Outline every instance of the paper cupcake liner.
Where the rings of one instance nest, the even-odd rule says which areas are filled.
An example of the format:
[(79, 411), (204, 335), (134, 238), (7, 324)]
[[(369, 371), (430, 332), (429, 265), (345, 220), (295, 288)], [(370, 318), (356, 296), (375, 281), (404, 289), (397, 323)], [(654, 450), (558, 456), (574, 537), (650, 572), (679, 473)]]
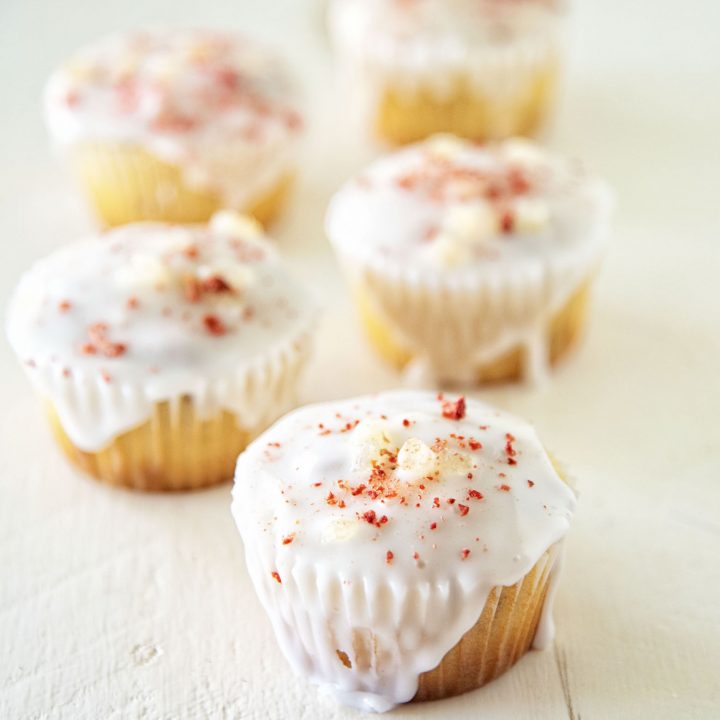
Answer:
[(447, 132), (472, 139), (493, 140), (519, 135), (535, 135), (547, 118), (553, 103), (561, 66), (562, 44), (561, 22), (556, 30), (502, 45), (478, 47), (464, 53), (439, 60), (433, 53), (411, 52), (390, 45), (383, 54), (362, 58), (345, 55), (343, 71), (346, 85), (359, 90), (356, 110), (380, 136), (394, 143), (414, 142), (440, 132)]
[(528, 650), (540, 622), (545, 598), (561, 543), (556, 543), (542, 555), (525, 577), (510, 587), (466, 587), (456, 578), (436, 578), (415, 584), (325, 573), (321, 567), (277, 565), (275, 557), (262, 557), (246, 546), (247, 566), (261, 600), (268, 611), (279, 645), (296, 672), (368, 710), (386, 711), (396, 703), (445, 697), (475, 689), (506, 671)]
[(437, 98), (422, 88), (412, 93), (400, 92), (394, 87), (386, 87), (379, 100), (374, 122), (376, 134), (394, 144), (404, 144), (418, 141), (438, 133), (445, 132), (475, 140), (498, 140), (519, 135), (536, 136), (549, 113), (554, 95), (557, 71), (555, 65), (548, 65), (521, 84), (516, 81), (509, 86), (517, 86), (515, 93), (506, 92), (497, 97), (469, 86), (469, 78), (458, 76), (454, 88), (446, 98)]
[(251, 440), (294, 405), (298, 377), (309, 354), (310, 333), (284, 345), (272, 353), (223, 376), (198, 379), (190, 385), (180, 381), (175, 394), (160, 396), (151, 384), (127, 383), (112, 378), (108, 383), (100, 374), (71, 372), (68, 376), (53, 363), (29, 369), (34, 386), (47, 405), (53, 429), (61, 447), (72, 461), (85, 472), (106, 483), (144, 490), (174, 490), (198, 488), (231, 479), (237, 456)]
[[(220, 194), (213, 191), (188, 187), (180, 167), (164, 161), (136, 144), (83, 143), (70, 149), (70, 160), (75, 172), (104, 224), (112, 226), (144, 220), (184, 223), (205, 222), (218, 210), (228, 206)], [(258, 221), (266, 225), (280, 213), (293, 176), (289, 169), (279, 169), (266, 186), (253, 194), (237, 209), (255, 217)]]
[(482, 56), (472, 63), (472, 67), (448, 71), (449, 75), (441, 81), (432, 75), (409, 83), (401, 77), (389, 77), (376, 91), (375, 128), (379, 135), (397, 144), (417, 141), (439, 132), (448, 132), (473, 139), (494, 140), (515, 136), (536, 134), (547, 117), (554, 98), (560, 60), (554, 49), (549, 46), (536, 48), (532, 51), (514, 50), (510, 52), (498, 51), (500, 57)]
[(521, 581), (510, 587), (495, 587), (490, 593), (477, 622), (445, 656), (439, 666), (420, 677), (418, 691), (413, 701), (433, 700), (456, 695), (478, 688), (503, 674), (519, 660), (532, 646), (544, 615), (549, 622), (553, 606), (550, 597), (561, 554), (558, 546), (552, 546)]
[(411, 59), (398, 52), (389, 59), (371, 62), (373, 68), (378, 77), (383, 77), (385, 83), (408, 93), (425, 90), (440, 100), (451, 97), (456, 77), (466, 78), (469, 86), (483, 95), (496, 98), (515, 94), (547, 66), (558, 67), (562, 51), (562, 33), (557, 29), (510, 43), (478, 46), (464, 53), (462, 57), (453, 56), (439, 62), (430, 54), (424, 59), (417, 52)]
[[(473, 382), (522, 376), (532, 380), (541, 379), (551, 359), (553, 345), (556, 358), (573, 343), (584, 318), (586, 290), (599, 262), (599, 253), (593, 242), (571, 256), (558, 257), (542, 263), (525, 263), (489, 272), (484, 271), (443, 274), (419, 271), (370, 260), (364, 266), (356, 258), (340, 257), (356, 294), (361, 315), (371, 340), (380, 354), (398, 367), (403, 367), (411, 360), (421, 362), (435, 379), (452, 382)], [(553, 334), (553, 319), (557, 317), (557, 333)]]

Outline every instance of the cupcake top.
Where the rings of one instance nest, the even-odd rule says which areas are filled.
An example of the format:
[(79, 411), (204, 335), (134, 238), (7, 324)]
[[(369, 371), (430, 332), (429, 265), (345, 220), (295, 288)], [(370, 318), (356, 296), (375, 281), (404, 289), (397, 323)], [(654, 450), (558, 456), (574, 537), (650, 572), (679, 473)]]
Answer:
[[(480, 402), (420, 391), (401, 391), (302, 408), (286, 416), (253, 443), (238, 459), (233, 511), (245, 543), (251, 574), (270, 616), (285, 602), (304, 607), (314, 627), (328, 611), (324, 595), (337, 585), (354, 612), (349, 621), (376, 633), (381, 647), (386, 633), (408, 641), (400, 656), (386, 658), (387, 677), (375, 678), (356, 667), (349, 685), (339, 680), (336, 686), (347, 691), (365, 690), (383, 697), (391, 704), (412, 699), (420, 673), (434, 668), (476, 620), (491, 587), (517, 583), (552, 545), (565, 535), (575, 506), (574, 494), (560, 478), (531, 425)], [(458, 603), (451, 608), (437, 607), (432, 620), (409, 612), (392, 617), (390, 597), (407, 597), (429, 585), (458, 593)], [(336, 661), (321, 655), (327, 649), (319, 646), (317, 659), (299, 658), (297, 649), (276, 620), (275, 627), (286, 654), (300, 667), (315, 663), (309, 670), (318, 682), (329, 682), (322, 665)], [(306, 594), (313, 583), (318, 587), (316, 600)], [(353, 595), (361, 592), (369, 607)], [(338, 598), (329, 607), (343, 606)], [(464, 605), (462, 598), (475, 598)]]
[[(313, 314), (304, 291), (287, 273), (277, 252), (266, 242), (256, 221), (226, 211), (215, 215), (209, 225), (186, 226), (150, 223), (131, 224), (62, 248), (35, 264), (22, 278), (9, 306), (8, 335), (12, 346), (44, 393), (59, 403), (70, 388), (90, 383), (128, 397), (139, 392), (153, 400), (163, 400), (185, 393), (200, 393), (209, 381), (225, 378), (277, 354), (306, 334)], [(132, 411), (130, 419), (119, 414), (112, 428), (93, 428), (91, 415), (76, 420), (85, 428), (77, 433), (82, 436), (118, 429), (138, 421)], [(233, 394), (228, 387), (225, 402), (232, 408)]]
[(587, 174), (579, 163), (556, 156), (528, 140), (514, 139), (484, 146), (442, 134), (379, 159), (341, 188), (329, 205), (326, 225), (329, 238), (341, 253), (389, 271), (459, 277), (495, 274), (501, 266), (514, 273), (545, 262), (548, 257), (565, 258), (597, 254), (604, 241), (604, 221), (608, 208), (608, 194), (604, 185)]
[(279, 60), (243, 37), (215, 30), (177, 31), (135, 32), (109, 37), (76, 53), (52, 75), (46, 90), (47, 119), (53, 137), (61, 146), (93, 141), (137, 143), (164, 159), (185, 166), (188, 183), (229, 193), (231, 183), (224, 184), (221, 171), (240, 162), (243, 151), (263, 149), (273, 158), (287, 147), (303, 125), (295, 108), (292, 90)]
[[(560, 10), (560, 3), (555, 0), (332, 0), (329, 18), (330, 29), (340, 49), (400, 67), (423, 66), (436, 62), (452, 64), (466, 62), (469, 53), (488, 48), (501, 48), (519, 40), (547, 35), (555, 30), (554, 21)], [(401, 49), (404, 54), (395, 54)]]

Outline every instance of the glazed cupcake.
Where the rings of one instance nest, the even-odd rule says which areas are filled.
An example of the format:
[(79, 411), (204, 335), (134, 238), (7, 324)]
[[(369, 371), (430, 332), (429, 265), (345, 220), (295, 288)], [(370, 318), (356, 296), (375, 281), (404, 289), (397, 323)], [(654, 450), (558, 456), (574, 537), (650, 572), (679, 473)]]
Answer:
[(556, 0), (346, 0), (330, 0), (329, 29), (347, 86), (363, 100), (363, 110), (378, 136), (395, 143), (415, 142), (438, 132), (447, 132), (474, 139), (490, 140), (535, 133), (544, 121), (552, 104), (559, 67), (562, 13)]
[(563, 540), (575, 507), (575, 497), (558, 473), (530, 425), (479, 402), (418, 391), (402, 391), (301, 408), (283, 418), (247, 448), (238, 461), (233, 497), (233, 513), (244, 542), (248, 570), (261, 602), (269, 616), (281, 649), (296, 672), (337, 694), (339, 701), (365, 710), (384, 711), (407, 701), (437, 699), (473, 690), (508, 670), (531, 646), (546, 646), (553, 638), (551, 603)]
[(82, 50), (53, 74), (45, 91), (46, 118), (52, 138), (65, 154), (104, 224), (115, 225), (144, 220), (188, 223), (206, 221), (217, 209), (230, 208), (250, 214), (265, 224), (279, 213), (293, 175), (294, 153), (302, 122), (295, 105), (292, 89), (279, 60), (240, 36), (218, 31), (195, 30), (191, 31), (136, 32), (110, 37)]
[(251, 439), (293, 406), (298, 376), (307, 357), (314, 312), (303, 290), (285, 270), (276, 251), (265, 240), (257, 222), (227, 211), (215, 215), (209, 225), (133, 224), (66, 247), (41, 260), (23, 276), (8, 308), (8, 337), (45, 406), (59, 444), (75, 465), (103, 482), (143, 490), (176, 490), (203, 487), (231, 478), (236, 457)]
[(429, 381), (479, 382), (525, 378), (536, 381), (574, 345), (584, 324), (589, 288), (603, 252), (611, 202), (606, 185), (588, 175), (578, 163), (558, 157), (527, 140), (514, 139), (484, 146), (446, 136), (438, 136), (379, 159), (339, 190), (330, 203), (325, 229), (350, 279), (368, 337), (381, 356), (398, 368), (411, 366)]

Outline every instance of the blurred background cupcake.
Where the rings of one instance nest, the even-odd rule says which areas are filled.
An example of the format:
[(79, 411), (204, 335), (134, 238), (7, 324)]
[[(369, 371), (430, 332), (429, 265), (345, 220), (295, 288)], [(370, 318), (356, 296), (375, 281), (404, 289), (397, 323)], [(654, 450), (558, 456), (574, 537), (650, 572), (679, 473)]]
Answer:
[(483, 146), (442, 134), (382, 157), (344, 185), (331, 200), (326, 221), (327, 232), (349, 277), (361, 319), (371, 343), (383, 358), (399, 369), (412, 365), (425, 381), (466, 382), (543, 378), (550, 364), (563, 357), (578, 339), (585, 322), (589, 287), (604, 251), (611, 204), (608, 188), (585, 171), (579, 163), (558, 156), (523, 138)]
[(46, 119), (53, 141), (63, 150), (104, 225), (114, 225), (141, 220), (196, 222), (207, 220), (217, 209), (225, 207), (244, 211), (266, 224), (279, 213), (293, 176), (294, 152), (302, 124), (291, 86), (280, 60), (241, 36), (213, 30), (132, 32), (107, 38), (80, 51), (53, 74), (46, 88)]
[(275, 249), (266, 242), (256, 222), (227, 211), (215, 215), (210, 225), (132, 224), (66, 247), (41, 260), (23, 276), (13, 296), (8, 312), (8, 338), (45, 405), (61, 448), (78, 467), (106, 483), (147, 490), (192, 489), (230, 479), (237, 455), (254, 436), (294, 404), (298, 375), (308, 355), (314, 313), (304, 291), (286, 271)]
[(396, 144), (416, 141), (438, 132), (450, 132), (464, 137), (486, 140), (535, 133), (546, 118), (552, 103), (559, 69), (562, 14), (558, 0), (331, 0), (329, 10), (329, 30), (347, 85), (362, 98), (362, 111), (377, 135)]

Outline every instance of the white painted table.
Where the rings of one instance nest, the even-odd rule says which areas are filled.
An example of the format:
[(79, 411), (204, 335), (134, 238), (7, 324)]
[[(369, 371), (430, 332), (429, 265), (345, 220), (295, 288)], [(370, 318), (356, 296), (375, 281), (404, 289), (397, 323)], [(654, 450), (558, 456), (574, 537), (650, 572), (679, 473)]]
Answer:
[[(481, 395), (530, 419), (579, 480), (581, 497), (556, 610), (559, 632), (555, 650), (528, 655), (513, 671), (481, 691), (445, 702), (402, 708), (398, 717), (511, 719), (720, 718), (720, 219), (718, 193), (720, 102), (719, 3), (658, 0), (654, 3), (586, 2), (577, 9), (567, 91), (552, 140), (557, 147), (583, 156), (616, 185), (620, 204), (615, 241), (598, 286), (596, 307), (587, 342), (541, 391), (502, 387)], [(229, 513), (229, 486), (191, 495), (145, 496), (110, 490), (75, 475), (55, 450), (22, 374), (4, 344), (0, 349), (3, 408), (0, 421), (0, 718), (356, 718), (292, 676), (276, 647), (245, 572), (240, 544)], [(302, 275), (331, 303), (321, 328), (318, 351), (303, 387), (303, 400), (322, 399), (391, 387), (398, 381), (366, 351), (320, 225), (329, 192), (373, 152), (348, 132), (342, 107), (333, 106), (328, 58), (317, 5), (299, 0), (128, 0), (124, 3), (3, 1), (0, 10), (3, 163), (0, 170), (1, 286), (5, 297), (21, 271), (34, 259), (92, 227), (84, 207), (49, 154), (38, 107), (42, 82), (53, 65), (79, 44), (111, 29), (146, 23), (205, 23), (244, 27), (286, 48), (307, 88), (312, 132), (307, 144), (305, 169), (290, 214), (276, 230), (282, 247)]]

